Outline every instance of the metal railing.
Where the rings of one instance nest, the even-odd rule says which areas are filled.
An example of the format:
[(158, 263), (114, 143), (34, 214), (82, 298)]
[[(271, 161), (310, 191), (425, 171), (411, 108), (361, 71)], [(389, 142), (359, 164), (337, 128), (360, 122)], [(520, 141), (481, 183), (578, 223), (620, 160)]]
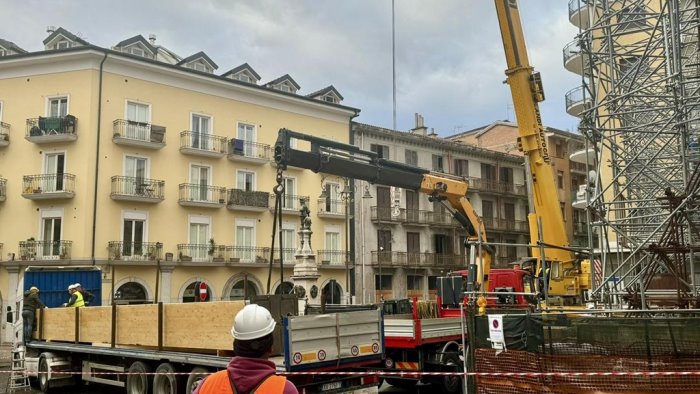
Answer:
[(75, 135), (77, 127), (77, 119), (72, 115), (67, 115), (63, 117), (40, 117), (27, 119), (26, 124), (26, 137), (37, 137), (62, 134)]
[(428, 224), (432, 222), (433, 215), (432, 211), (413, 209), (405, 209), (405, 223), (410, 224)]
[(405, 259), (401, 259), (401, 252), (387, 251), (371, 251), (371, 264), (380, 264), (388, 266), (400, 266), (405, 265)]
[(579, 163), (570, 161), (570, 170), (573, 171), (584, 172), (584, 174), (587, 170), (587, 165), (584, 163)]
[(271, 155), (271, 149), (270, 145), (232, 138), (232, 139), (228, 140), (228, 155), (233, 157), (237, 156), (265, 160), (269, 160)]
[(62, 240), (28, 240), (19, 242), (19, 256), (21, 260), (67, 260), (71, 258), (72, 241)]
[(9, 141), (9, 138), (10, 124), (4, 122), (0, 122), (0, 141)]
[(270, 196), (270, 192), (254, 191), (247, 191), (239, 189), (228, 189), (228, 205), (260, 208), (269, 208)]
[(144, 261), (153, 261), (163, 258), (163, 245), (159, 242), (136, 242), (112, 241), (107, 244), (108, 246), (109, 260)]
[(23, 184), (22, 189), (24, 194), (35, 194), (59, 192), (69, 192), (73, 193), (75, 190), (75, 175), (64, 173), (62, 174), (51, 174), (29, 175), (23, 176)]
[(111, 179), (111, 195), (123, 195), (148, 198), (160, 199), (164, 199), (164, 181), (144, 178), (121, 176), (113, 176)]
[(178, 261), (184, 262), (195, 261), (203, 262), (204, 261), (209, 261), (211, 245), (207, 243), (205, 244), (177, 244), (178, 256)]
[(569, 17), (573, 16), (572, 15), (588, 5), (588, 0), (570, 0), (568, 6)]
[(318, 198), (318, 212), (323, 213), (339, 215), (344, 215), (345, 213), (346, 202), (342, 200), (335, 200), (323, 198)]
[(227, 246), (227, 255), (230, 262), (255, 263), (269, 263), (270, 247), (237, 246)]
[(431, 217), (430, 223), (434, 225), (449, 226), (458, 226), (459, 224), (454, 218), (452, 214), (447, 212), (431, 212), (430, 219)]
[(517, 184), (482, 178), (470, 177), (468, 181), (471, 189), (501, 193), (508, 193), (520, 195), (526, 195), (526, 188), (524, 184)]
[(199, 150), (209, 152), (225, 154), (226, 152), (226, 144), (227, 138), (211, 134), (187, 130), (180, 133), (180, 148), (186, 148)]
[(6, 197), (6, 186), (7, 180), (4, 178), (0, 178), (0, 200), (4, 200)]
[(572, 89), (565, 93), (566, 110), (573, 106), (579, 104), (583, 104), (591, 101), (591, 98), (582, 85)]
[(161, 143), (165, 143), (165, 136), (166, 128), (163, 126), (159, 126), (144, 122), (139, 122), (128, 120), (118, 119), (113, 122), (113, 137), (118, 138), (122, 138), (145, 142)]
[(395, 222), (397, 223), (405, 221), (405, 209), (397, 209), (393, 207), (375, 206), (371, 206), (371, 221), (390, 222)]
[(179, 184), (179, 201), (192, 201), (225, 204), (226, 202), (226, 188), (214, 186), (195, 184)]
[(317, 250), (317, 260), (319, 264), (328, 265), (345, 265), (349, 260), (349, 252), (341, 250)]
[[(296, 195), (284, 194), (281, 199), (282, 205), (282, 210), (294, 210), (296, 211), (300, 209), (300, 199), (304, 199), (308, 202), (310, 201), (309, 196), (302, 196)], [(276, 195), (270, 193), (270, 209), (274, 208)]]

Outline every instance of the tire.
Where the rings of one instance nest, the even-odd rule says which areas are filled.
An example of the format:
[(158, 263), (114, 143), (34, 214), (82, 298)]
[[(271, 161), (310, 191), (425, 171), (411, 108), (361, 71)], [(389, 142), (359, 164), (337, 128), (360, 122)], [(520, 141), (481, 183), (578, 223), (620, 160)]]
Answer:
[[(440, 386), (442, 393), (449, 394), (453, 394), (462, 393), (463, 386), (462, 383), (462, 377), (451, 375), (440, 378), (438, 382)], [(445, 353), (441, 364), (443, 365), (444, 369), (450, 372), (457, 372), (462, 370), (462, 363), (457, 354), (452, 352), (453, 353)]]
[(49, 371), (48, 362), (45, 357), (41, 357), (39, 361), (38, 368), (38, 377), (37, 377), (39, 388), (42, 393), (49, 393), (51, 384), (48, 374)]
[(209, 372), (206, 368), (200, 367), (194, 367), (191, 371), (186, 383), (185, 388), (185, 394), (192, 394), (202, 380), (206, 379), (206, 374), (209, 374)]
[(161, 364), (157, 367), (153, 381), (153, 387), (152, 394), (178, 394), (180, 390), (180, 386), (178, 377), (176, 374), (177, 371), (172, 364), (166, 362)]
[(153, 382), (153, 376), (150, 375), (151, 367), (146, 363), (139, 361), (135, 361), (129, 366), (126, 384), (126, 388), (127, 394), (149, 394)]

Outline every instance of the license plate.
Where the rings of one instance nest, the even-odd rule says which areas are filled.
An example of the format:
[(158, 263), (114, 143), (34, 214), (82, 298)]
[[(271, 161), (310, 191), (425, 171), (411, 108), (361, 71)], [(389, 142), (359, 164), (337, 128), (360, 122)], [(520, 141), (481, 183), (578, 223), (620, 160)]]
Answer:
[(321, 391), (325, 391), (334, 390), (338, 389), (342, 387), (342, 382), (338, 381), (339, 382), (333, 382), (325, 383), (321, 385)]

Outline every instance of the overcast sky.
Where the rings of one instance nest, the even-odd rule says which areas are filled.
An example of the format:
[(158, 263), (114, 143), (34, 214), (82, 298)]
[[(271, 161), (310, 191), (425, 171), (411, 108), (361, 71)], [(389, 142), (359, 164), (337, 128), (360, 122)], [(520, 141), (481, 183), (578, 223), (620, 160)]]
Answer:
[[(392, 128), (391, 0), (228, 0), (168, 1), (162, 0), (76, 1), (0, 0), (0, 38), (12, 41), (29, 51), (42, 50), (47, 26), (62, 27), (98, 46), (109, 47), (136, 34), (157, 34), (157, 42), (185, 58), (203, 49), (219, 66), (218, 74), (247, 61), (261, 76), (264, 83), (288, 73), (301, 85), (301, 94), (307, 94), (331, 84), (345, 97), (344, 104), (362, 109), (359, 122)], [(503, 85), (505, 62), (493, 0), (396, 0), (397, 129), (406, 131), (413, 126), (415, 111), (423, 115), (427, 125), (443, 136), (485, 125), (497, 120), (514, 119), (509, 89)], [(565, 70), (562, 61), (562, 49), (579, 32), (568, 20), (568, 0), (519, 0), (531, 64), (542, 73), (547, 100), (541, 104), (543, 120), (546, 125), (566, 130), (576, 130), (577, 119), (565, 113), (564, 93), (581, 83), (580, 77)]]

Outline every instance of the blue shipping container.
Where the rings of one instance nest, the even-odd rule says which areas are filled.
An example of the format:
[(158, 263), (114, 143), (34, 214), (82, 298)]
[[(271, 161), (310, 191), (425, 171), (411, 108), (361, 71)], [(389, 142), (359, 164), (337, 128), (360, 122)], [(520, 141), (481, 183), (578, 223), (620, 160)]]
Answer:
[(74, 266), (76, 267), (29, 267), (25, 270), (24, 281), (24, 290), (27, 290), (34, 285), (40, 289), (40, 299), (49, 307), (60, 307), (70, 299), (69, 295), (66, 288), (71, 284), (80, 283), (84, 289), (92, 293), (95, 297), (89, 305), (96, 306), (102, 305), (101, 298), (101, 294), (102, 274), (100, 269), (92, 266), (84, 267)]

